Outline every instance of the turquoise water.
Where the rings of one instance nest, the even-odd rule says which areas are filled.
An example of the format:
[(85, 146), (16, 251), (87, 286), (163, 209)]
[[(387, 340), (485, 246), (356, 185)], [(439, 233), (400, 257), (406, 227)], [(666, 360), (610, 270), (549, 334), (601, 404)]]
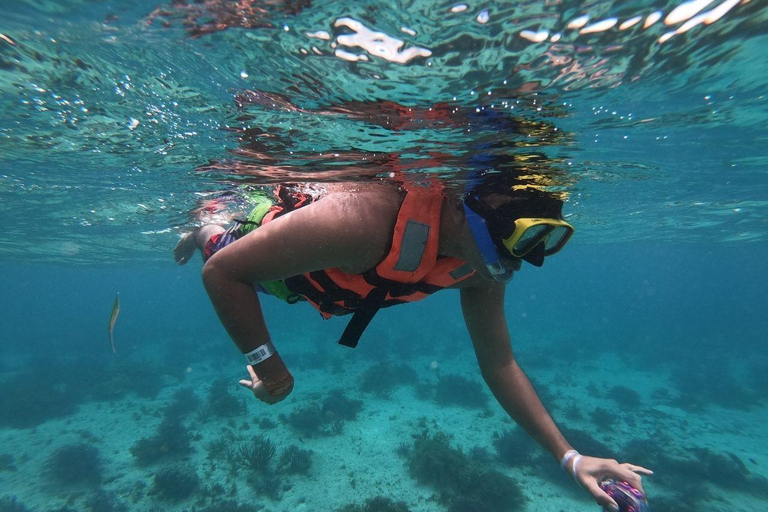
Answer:
[[(453, 290), (420, 303), (381, 312), (355, 352), (333, 346), (346, 321), (324, 321), (310, 308), (263, 300), (270, 330), (298, 383), (289, 401), (270, 407), (253, 401), (236, 385), (243, 372), (240, 356), (215, 317), (199, 279), (201, 259), (179, 268), (171, 251), (200, 200), (243, 184), (264, 186), (282, 181), (372, 180), (395, 172), (436, 174), (450, 184), (460, 184), (468, 171), (492, 168), (529, 176), (568, 196), (564, 212), (577, 231), (568, 247), (539, 270), (527, 265), (508, 287), (506, 310), (517, 357), (570, 442), (582, 451), (651, 467), (656, 474), (645, 482), (653, 511), (762, 511), (768, 502), (766, 305), (768, 190), (766, 142), (766, 9), (763, 1), (718, 3), (642, 2), (375, 3), (314, 2), (31, 2), (3, 3), (0, 27), (0, 207), (6, 226), (0, 245), (3, 341), (0, 345), (0, 510), (287, 510), (351, 511), (598, 510), (596, 505), (523, 437), (483, 387)], [(464, 469), (431, 480), (418, 471), (425, 439), (434, 441), (427, 451)], [(276, 447), (267, 467), (243, 466), (240, 451), (265, 438)], [(115, 293), (122, 300), (113, 355), (106, 330)], [(450, 435), (450, 448), (437, 442)]]

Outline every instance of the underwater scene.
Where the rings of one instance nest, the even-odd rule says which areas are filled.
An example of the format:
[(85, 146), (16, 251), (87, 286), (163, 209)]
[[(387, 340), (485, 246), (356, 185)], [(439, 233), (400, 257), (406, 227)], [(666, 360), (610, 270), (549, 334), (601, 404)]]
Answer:
[[(5, 226), (0, 241), (0, 512), (258, 512), (584, 512), (603, 509), (575, 474), (593, 457), (641, 466), (646, 503), (621, 510), (640, 512), (750, 512), (768, 510), (768, 124), (768, 4), (763, 0), (463, 1), (215, 0), (18, 0), (0, 2), (0, 209)], [(441, 286), (386, 292), (396, 307), (377, 310), (354, 349), (336, 344), (360, 315), (318, 314), (324, 303), (308, 292), (299, 298), (292, 277), (253, 271), (269, 336), (293, 378), (289, 394), (270, 406), (254, 396), (237, 325), (224, 305), (250, 306), (255, 295), (218, 294), (212, 277), (235, 275), (220, 263), (246, 240), (202, 263), (212, 240), (255, 223), (248, 240), (273, 232), (323, 201), (266, 223), (264, 212), (307, 197), (326, 200), (340, 189), (364, 202), (378, 186), (409, 198), (409, 187), (440, 191), (463, 219), (473, 207), (485, 217), (439, 248), (469, 243), (476, 255), (472, 276), (503, 290), (499, 311), (517, 361), (565, 439), (580, 455), (562, 461), (519, 426), (505, 409), (521, 395), (506, 396), (482, 368), (494, 362), (471, 332), (486, 332), (492, 314), (467, 299), (483, 295)], [(276, 260), (283, 269), (334, 251), (331, 232), (342, 239), (365, 220), (341, 207), (334, 226), (308, 223), (294, 250), (275, 240), (248, 255), (245, 265)], [(546, 198), (556, 207), (505, 220), (471, 202), (500, 181), (513, 193)], [(394, 217), (382, 215), (338, 258), (355, 262), (382, 229), (398, 244)], [(476, 230), (493, 238), (489, 261)], [(558, 228), (568, 234), (551, 248)]]

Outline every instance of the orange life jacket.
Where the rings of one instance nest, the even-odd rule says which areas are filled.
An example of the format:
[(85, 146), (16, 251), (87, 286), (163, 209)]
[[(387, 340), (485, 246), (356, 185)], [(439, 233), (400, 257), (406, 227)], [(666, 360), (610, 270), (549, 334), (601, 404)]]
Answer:
[[(454, 258), (438, 256), (438, 248), (441, 212), (444, 195), (442, 186), (433, 183), (423, 186), (405, 181), (402, 185), (406, 193), (397, 216), (391, 248), (386, 257), (374, 268), (362, 274), (349, 274), (337, 268), (333, 268), (311, 272), (285, 279), (285, 283), (292, 292), (306, 298), (325, 318), (353, 313), (353, 316), (339, 341), (343, 346), (356, 347), (364, 330), (378, 310), (384, 307), (420, 300), (437, 291), (467, 279), (474, 274), (474, 270), (467, 262)], [(262, 223), (270, 221), (274, 216), (267, 215)]]

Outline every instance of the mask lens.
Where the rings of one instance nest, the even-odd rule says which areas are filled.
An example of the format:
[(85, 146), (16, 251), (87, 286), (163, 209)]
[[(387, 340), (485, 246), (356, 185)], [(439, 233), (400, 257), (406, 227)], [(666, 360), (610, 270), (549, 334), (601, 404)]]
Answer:
[(531, 227), (525, 231), (521, 237), (515, 244), (512, 251), (514, 255), (521, 256), (527, 253), (541, 241), (550, 228), (551, 227), (545, 224), (539, 224)]
[(570, 234), (570, 230), (565, 226), (557, 226), (546, 236), (545, 243), (545, 252), (548, 254), (555, 252), (559, 249)]

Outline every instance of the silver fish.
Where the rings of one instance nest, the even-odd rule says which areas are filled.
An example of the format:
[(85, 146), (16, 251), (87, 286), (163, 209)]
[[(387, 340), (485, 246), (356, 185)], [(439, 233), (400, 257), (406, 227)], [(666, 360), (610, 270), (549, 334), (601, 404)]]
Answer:
[(109, 325), (109, 336), (112, 349), (113, 353), (116, 353), (114, 342), (113, 333), (114, 327), (118, 317), (120, 310), (119, 291), (116, 296), (115, 301), (113, 306), (110, 320)]

